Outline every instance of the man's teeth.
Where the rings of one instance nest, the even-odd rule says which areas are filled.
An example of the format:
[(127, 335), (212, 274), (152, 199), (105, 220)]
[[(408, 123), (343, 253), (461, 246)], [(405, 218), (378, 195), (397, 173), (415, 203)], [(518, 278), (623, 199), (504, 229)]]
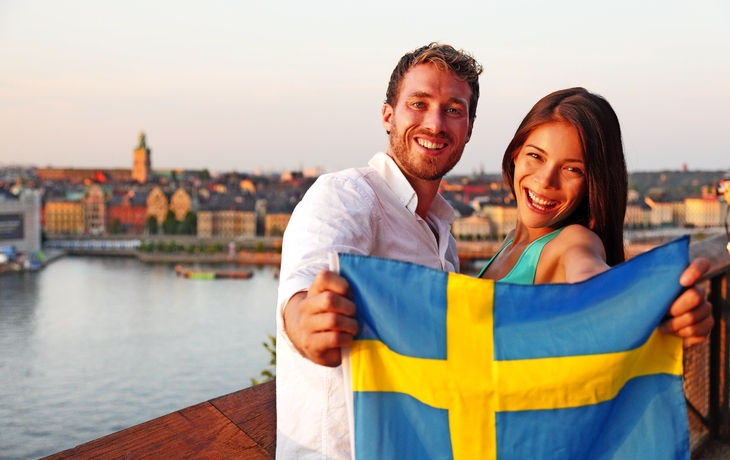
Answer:
[(539, 207), (547, 209), (557, 204), (557, 202), (543, 199), (535, 195), (532, 191), (528, 190), (528, 195), (533, 204), (537, 205)]
[(418, 144), (425, 148), (434, 150), (441, 149), (445, 147), (445, 144), (441, 144), (430, 142), (426, 140), (421, 139), (417, 139)]

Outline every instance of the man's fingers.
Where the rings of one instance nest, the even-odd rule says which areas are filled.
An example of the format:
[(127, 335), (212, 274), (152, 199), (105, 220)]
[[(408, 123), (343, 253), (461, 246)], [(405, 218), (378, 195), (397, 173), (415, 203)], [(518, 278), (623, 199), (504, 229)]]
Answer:
[(308, 292), (308, 296), (315, 296), (324, 292), (329, 292), (349, 298), (351, 297), (349, 285), (346, 279), (331, 271), (323, 270), (317, 274)]
[(698, 282), (702, 276), (703, 276), (709, 271), (711, 264), (709, 260), (704, 258), (698, 258), (693, 260), (690, 264), (684, 271), (680, 277), (680, 284), (683, 286), (688, 287)]
[(329, 311), (308, 315), (304, 315), (302, 327), (309, 333), (319, 333), (331, 331), (334, 332), (340, 332), (352, 335), (356, 334), (358, 330), (358, 326), (357, 321), (353, 318), (337, 312)]
[(336, 314), (351, 317), (355, 315), (356, 308), (353, 302), (344, 296), (328, 291), (321, 292), (313, 296), (310, 290), (306, 298), (300, 303), (299, 308), (302, 316), (312, 316), (324, 314)]
[(315, 363), (326, 366), (333, 367), (337, 366), (341, 364), (341, 347), (351, 345), (353, 338), (352, 334), (330, 331), (313, 334), (304, 349), (305, 356)]

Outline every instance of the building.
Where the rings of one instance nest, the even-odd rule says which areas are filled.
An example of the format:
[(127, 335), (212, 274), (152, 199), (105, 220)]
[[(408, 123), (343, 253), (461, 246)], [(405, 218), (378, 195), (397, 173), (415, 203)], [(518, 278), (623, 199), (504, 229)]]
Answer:
[(637, 200), (638, 201), (630, 201), (627, 203), (626, 212), (624, 218), (624, 227), (633, 229), (646, 228), (650, 227), (651, 215), (652, 210), (646, 202)]
[(147, 197), (146, 203), (147, 205), (147, 216), (154, 216), (160, 226), (166, 218), (169, 207), (167, 196), (160, 186), (155, 186), (150, 192)]
[(203, 238), (215, 236), (238, 237), (256, 237), (256, 214), (254, 210), (253, 200), (251, 196), (213, 195), (206, 203), (202, 204), (197, 213), (197, 236)]
[(151, 176), (151, 151), (146, 144), (146, 138), (144, 132), (141, 132), (139, 136), (139, 143), (133, 154), (133, 166), (131, 176), (132, 180), (142, 184), (146, 183)]
[(513, 200), (510, 204), (483, 204), (481, 208), (482, 215), (491, 222), (491, 234), (496, 236), (499, 239), (503, 238), (512, 230), (516, 227), (517, 217), (517, 208), (516, 204)]
[(717, 196), (709, 195), (700, 198), (685, 198), (685, 220), (686, 224), (696, 227), (713, 227), (722, 225), (722, 217), (728, 205), (717, 198)]
[(147, 217), (147, 204), (146, 206), (147, 193), (130, 191), (122, 196), (113, 196), (107, 203), (107, 229), (112, 232), (139, 234), (143, 233)]
[(492, 231), (493, 226), (489, 219), (475, 215), (456, 219), (452, 225), (452, 233), (456, 239), (463, 240), (486, 240), (493, 236), (497, 236)]
[(0, 189), (0, 246), (13, 246), (19, 252), (37, 252), (41, 250), (41, 225), (40, 221), (41, 209), (41, 192), (36, 190), (22, 189), (17, 197)]
[(170, 198), (169, 208), (175, 215), (176, 220), (182, 221), (187, 214), (187, 213), (192, 211), (191, 202), (191, 197), (184, 189), (180, 187), (174, 192)]
[(86, 195), (81, 201), (83, 208), (84, 234), (98, 235), (106, 233), (106, 200), (105, 193), (99, 185), (95, 185), (90, 187)]
[(49, 234), (84, 234), (84, 212), (82, 203), (79, 201), (72, 201), (56, 198), (46, 202), (44, 207), (45, 219), (45, 231)]
[(131, 177), (131, 173), (129, 169), (88, 169), (66, 168), (36, 168), (36, 177), (43, 182), (67, 182), (71, 184), (79, 184), (87, 182), (102, 182), (108, 179), (121, 182), (128, 182)]
[(677, 221), (679, 216), (675, 216), (674, 212), (676, 208), (675, 202), (658, 199), (653, 199), (650, 197), (645, 197), (644, 201), (650, 209), (649, 224), (653, 227), (668, 227), (673, 226), (675, 221)]
[(281, 212), (277, 213), (267, 213), (264, 217), (264, 235), (268, 237), (275, 236), (282, 236), (286, 228), (291, 217), (291, 213)]

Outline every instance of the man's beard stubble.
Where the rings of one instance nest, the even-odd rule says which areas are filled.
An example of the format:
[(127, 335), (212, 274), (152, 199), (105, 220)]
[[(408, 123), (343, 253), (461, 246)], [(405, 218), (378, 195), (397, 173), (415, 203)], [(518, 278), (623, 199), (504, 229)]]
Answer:
[[(391, 126), (391, 130), (389, 136), (390, 149), (397, 164), (406, 175), (422, 180), (429, 181), (440, 180), (449, 172), (450, 172), (460, 159), (463, 152), (464, 146), (461, 146), (461, 150), (452, 152), (450, 155), (449, 162), (442, 166), (439, 165), (440, 158), (412, 154), (409, 148), (409, 141), (398, 131), (397, 123), (393, 122)], [(442, 132), (435, 136), (430, 131), (421, 130), (412, 135), (423, 134), (431, 137), (435, 137), (446, 140), (450, 145), (454, 144), (453, 139), (446, 133)]]

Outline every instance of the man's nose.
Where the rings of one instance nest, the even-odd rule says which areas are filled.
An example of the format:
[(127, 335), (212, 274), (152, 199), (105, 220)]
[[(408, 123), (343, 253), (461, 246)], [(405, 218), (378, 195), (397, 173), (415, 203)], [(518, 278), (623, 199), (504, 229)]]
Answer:
[(445, 126), (444, 119), (445, 115), (441, 109), (433, 108), (427, 112), (424, 121), (424, 128), (426, 128), (433, 132), (434, 135), (436, 135), (443, 131)]

